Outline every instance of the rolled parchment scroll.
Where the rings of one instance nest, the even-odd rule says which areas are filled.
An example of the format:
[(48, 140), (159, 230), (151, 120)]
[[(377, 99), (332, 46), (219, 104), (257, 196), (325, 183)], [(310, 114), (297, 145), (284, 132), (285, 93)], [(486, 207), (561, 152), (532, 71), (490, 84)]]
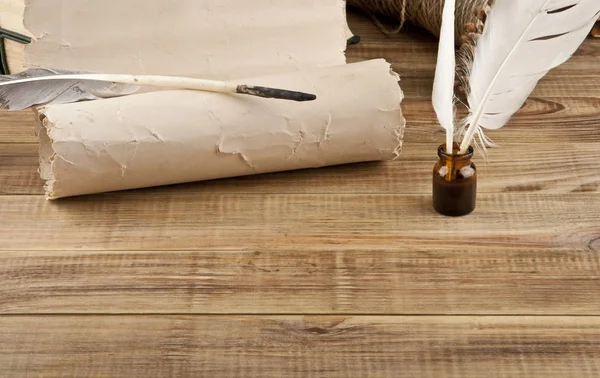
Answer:
[(320, 167), (347, 163), (393, 159), (399, 155), (405, 122), (400, 107), (403, 96), (398, 85), (398, 77), (384, 59), (255, 78), (245, 80), (256, 85), (275, 86), (316, 93), (317, 101), (304, 103), (256, 98), (245, 96), (187, 91), (164, 91), (106, 100), (43, 107), (37, 110), (38, 132), (41, 143), (41, 175), (47, 182), (47, 197), (51, 199), (96, 193), (288, 170)]

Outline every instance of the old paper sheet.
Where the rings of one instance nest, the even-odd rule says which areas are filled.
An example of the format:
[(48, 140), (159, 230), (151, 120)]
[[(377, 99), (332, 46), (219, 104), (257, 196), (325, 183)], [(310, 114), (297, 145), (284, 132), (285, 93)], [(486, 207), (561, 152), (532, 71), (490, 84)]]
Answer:
[(383, 59), (246, 80), (255, 85), (277, 86), (316, 93), (318, 101), (305, 103), (264, 99), (246, 96), (184, 91), (170, 91), (150, 93), (115, 99), (44, 107), (38, 113), (42, 160), (42, 177), (47, 180), (47, 196), (51, 199), (69, 196), (237, 176), (365, 161), (394, 159), (400, 151), (404, 125), (400, 107), (402, 94), (397, 83), (399, 77), (391, 72), (389, 64)]
[[(347, 21), (347, 11), (346, 13), (347, 6), (348, 5), (344, 4), (344, 18), (346, 19), (345, 28), (345, 37), (347, 40), (353, 37), (354, 35), (354, 34), (350, 28), (350, 27)], [(344, 0), (344, 3), (346, 3), (346, 0)]]
[(344, 0), (134, 0), (26, 0), (25, 25), (38, 40), (25, 49), (25, 65), (61, 69), (84, 70), (107, 73), (156, 74), (200, 77), (208, 79), (227, 80), (260, 75), (288, 72), (311, 67), (339, 65), (344, 64), (347, 27)]

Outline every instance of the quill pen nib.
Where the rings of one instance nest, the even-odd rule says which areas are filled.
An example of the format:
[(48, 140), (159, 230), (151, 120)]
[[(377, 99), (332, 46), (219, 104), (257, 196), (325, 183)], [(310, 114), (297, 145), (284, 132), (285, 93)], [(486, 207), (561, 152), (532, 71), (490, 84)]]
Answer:
[(317, 95), (287, 90), (272, 88), (257, 86), (239, 85), (237, 88), (237, 93), (267, 98), (287, 100), (295, 101), (300, 102), (313, 101), (317, 99)]

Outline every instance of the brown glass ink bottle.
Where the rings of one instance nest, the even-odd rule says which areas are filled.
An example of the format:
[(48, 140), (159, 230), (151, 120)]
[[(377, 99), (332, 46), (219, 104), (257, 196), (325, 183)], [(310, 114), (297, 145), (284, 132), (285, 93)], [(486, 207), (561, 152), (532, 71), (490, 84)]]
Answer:
[(436, 164), (433, 171), (433, 201), (434, 209), (440, 214), (454, 217), (467, 215), (474, 211), (476, 205), (477, 183), (477, 172), (475, 164), (472, 162), (473, 152), (473, 147), (469, 147), (468, 151), (464, 154), (459, 154), (459, 147), (456, 143), (454, 146), (454, 155), (449, 155), (445, 150), (445, 145), (441, 145), (438, 149), (439, 160)]

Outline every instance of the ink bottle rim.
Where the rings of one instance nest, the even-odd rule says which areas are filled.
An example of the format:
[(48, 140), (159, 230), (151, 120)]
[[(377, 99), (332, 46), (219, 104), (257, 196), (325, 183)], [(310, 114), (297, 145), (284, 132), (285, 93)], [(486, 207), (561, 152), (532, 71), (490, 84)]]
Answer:
[[(473, 146), (470, 146), (465, 154), (454, 154), (454, 153), (451, 155), (446, 152), (446, 146), (447, 145), (443, 144), (438, 147), (438, 155), (441, 159), (450, 160), (465, 160), (470, 159), (472, 158), (474, 154), (474, 150)], [(458, 151), (459, 147), (455, 142), (454, 147), (454, 151)]]

